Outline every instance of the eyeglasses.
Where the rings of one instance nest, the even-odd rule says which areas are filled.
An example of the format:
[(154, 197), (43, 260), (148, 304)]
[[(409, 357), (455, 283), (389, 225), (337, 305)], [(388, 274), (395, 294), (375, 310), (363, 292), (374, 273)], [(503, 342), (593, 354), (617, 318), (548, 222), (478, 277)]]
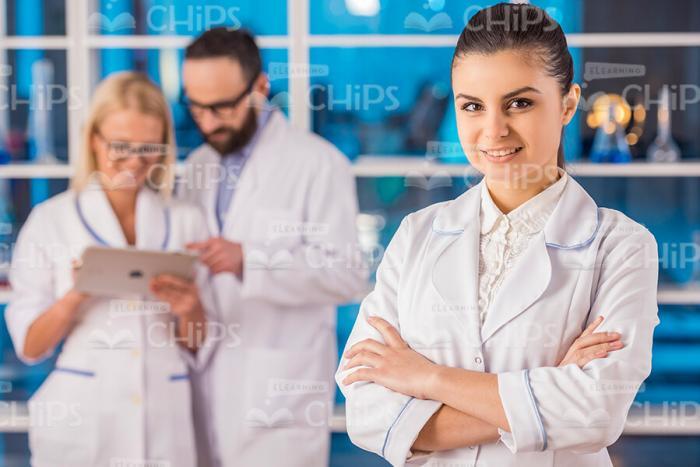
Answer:
[(184, 94), (182, 96), (182, 103), (188, 107), (193, 118), (196, 119), (200, 119), (206, 111), (208, 111), (218, 118), (224, 119), (232, 117), (235, 113), (235, 109), (243, 100), (247, 96), (252, 92), (257, 76), (255, 76), (248, 84), (245, 89), (240, 95), (233, 99), (216, 102), (209, 104), (205, 104), (194, 101)]
[(168, 144), (154, 143), (140, 143), (106, 139), (99, 131), (95, 134), (106, 143), (108, 150), (108, 158), (112, 161), (118, 163), (124, 162), (133, 157), (137, 157), (141, 158), (147, 163), (152, 163), (168, 154), (170, 147)]

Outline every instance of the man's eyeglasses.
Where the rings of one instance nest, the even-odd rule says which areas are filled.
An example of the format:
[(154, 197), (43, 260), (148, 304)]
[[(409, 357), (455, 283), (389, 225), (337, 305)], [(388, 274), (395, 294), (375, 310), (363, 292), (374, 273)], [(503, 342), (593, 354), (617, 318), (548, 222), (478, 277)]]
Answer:
[(119, 163), (127, 160), (133, 157), (137, 157), (142, 158), (145, 162), (150, 163), (156, 162), (160, 158), (168, 154), (170, 148), (168, 144), (154, 143), (140, 143), (106, 139), (101, 133), (97, 132), (96, 135), (106, 143), (108, 150), (108, 157), (111, 161)]
[(232, 117), (235, 113), (236, 108), (243, 100), (247, 96), (252, 92), (257, 77), (256, 75), (248, 84), (244, 91), (238, 96), (232, 99), (219, 101), (209, 104), (205, 104), (197, 102), (191, 99), (183, 93), (182, 96), (182, 103), (188, 107), (193, 118), (198, 119), (202, 117), (207, 110), (217, 117), (224, 119)]

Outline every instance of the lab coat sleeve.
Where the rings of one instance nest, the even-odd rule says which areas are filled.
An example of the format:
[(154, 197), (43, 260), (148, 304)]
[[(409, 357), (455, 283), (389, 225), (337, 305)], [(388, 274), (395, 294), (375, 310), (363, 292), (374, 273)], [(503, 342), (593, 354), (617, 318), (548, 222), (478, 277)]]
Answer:
[(648, 231), (640, 227), (638, 231), (629, 235), (611, 248), (601, 262), (599, 278), (593, 298), (587, 325), (601, 315), (606, 318), (598, 331), (616, 331), (621, 333), (624, 347), (609, 354), (607, 358), (593, 360), (582, 368), (572, 364), (561, 367), (545, 367), (498, 374), (498, 389), (511, 430), (507, 432), (500, 430), (504, 444), (513, 452), (556, 450), (569, 450), (579, 453), (596, 452), (614, 443), (623, 431), (628, 411), (640, 386), (650, 373), (653, 331), (658, 322), (657, 305), (658, 256), (656, 242)]
[[(383, 457), (394, 466), (402, 466), (411, 455), (410, 448), (425, 424), (442, 404), (436, 401), (416, 399), (388, 389), (378, 384), (367, 382), (359, 382), (348, 385), (343, 384), (343, 379), (355, 369), (344, 371), (341, 367), (348, 361), (342, 358), (341, 365), (336, 374), (336, 381), (346, 399), (346, 419), (348, 435), (354, 444)], [(407, 222), (405, 218), (387, 249), (377, 271), (375, 288), (362, 302), (359, 314), (346, 345), (346, 350), (359, 341), (370, 339), (383, 342), (381, 335), (367, 323), (367, 316), (380, 316), (399, 330), (397, 299), (401, 267), (404, 253), (407, 249)]]
[[(179, 347), (181, 355), (187, 364), (191, 371), (201, 372), (205, 370), (209, 364), (217, 346), (218, 333), (212, 332), (220, 321), (218, 301), (214, 292), (213, 278), (206, 266), (198, 262), (195, 269), (195, 282), (198, 289), (200, 301), (205, 311), (207, 322), (205, 339), (195, 354), (184, 347)], [(190, 225), (194, 230), (190, 241), (203, 241), (209, 238), (209, 231), (204, 214), (199, 209), (192, 205), (192, 221)]]
[(26, 364), (35, 364), (51, 356), (55, 349), (49, 349), (43, 356), (36, 358), (29, 358), (24, 353), (25, 340), (28, 331), (33, 322), (55, 302), (54, 281), (53, 282), (54, 266), (46, 250), (50, 245), (51, 241), (46, 234), (47, 230), (45, 218), (42, 222), (42, 206), (37, 206), (31, 213), (21, 229), (15, 246), (13, 250), (11, 267), (9, 273), (9, 282), (12, 290), (11, 297), (5, 311), (5, 320), (18, 358)]
[(308, 229), (320, 229), (315, 233), (303, 233), (300, 244), (281, 247), (273, 242), (243, 242), (244, 263), (241, 287), (241, 299), (263, 301), (277, 306), (301, 307), (307, 305), (333, 305), (349, 301), (362, 292), (366, 292), (368, 271), (359, 249), (356, 224), (358, 210), (355, 181), (348, 162), (342, 154), (329, 154), (325, 162), (318, 167), (308, 191), (303, 226)]
[(206, 370), (210, 362), (218, 344), (217, 338), (219, 334), (213, 332), (219, 320), (217, 301), (213, 289), (211, 282), (211, 275), (206, 267), (198, 265), (196, 269), (196, 282), (199, 292), (200, 300), (205, 311), (207, 320), (206, 327), (206, 336), (196, 353), (179, 345), (179, 352), (191, 371), (202, 372)]

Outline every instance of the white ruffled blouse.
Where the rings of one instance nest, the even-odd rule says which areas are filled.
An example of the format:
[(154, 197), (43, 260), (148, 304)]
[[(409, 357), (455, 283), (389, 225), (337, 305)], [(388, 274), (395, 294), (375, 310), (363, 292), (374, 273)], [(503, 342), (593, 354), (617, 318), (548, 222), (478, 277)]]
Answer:
[(478, 305), (482, 326), (490, 305), (505, 277), (512, 268), (533, 237), (542, 231), (551, 214), (554, 210), (568, 180), (568, 176), (564, 170), (560, 169), (560, 178), (540, 193), (506, 215), (494, 204), (485, 183), (482, 187), (480, 213), (481, 227), (479, 265), (479, 284)]

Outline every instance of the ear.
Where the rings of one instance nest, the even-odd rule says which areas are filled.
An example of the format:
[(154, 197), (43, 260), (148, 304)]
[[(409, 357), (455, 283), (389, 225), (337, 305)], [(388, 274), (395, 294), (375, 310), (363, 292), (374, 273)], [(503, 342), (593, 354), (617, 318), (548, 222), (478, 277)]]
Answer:
[[(106, 150), (105, 146), (106, 144), (104, 140), (98, 136), (97, 131), (93, 131), (92, 135), (90, 139), (90, 150), (93, 155), (94, 159), (95, 168), (99, 170), (105, 170), (105, 168), (101, 166), (101, 161), (104, 161), (106, 158)], [(112, 163), (111, 161), (106, 163), (111, 167)]]
[(270, 84), (268, 76), (262, 71), (257, 78), (253, 87), (253, 92), (260, 94), (266, 98), (269, 96), (270, 90)]
[(581, 95), (581, 88), (577, 83), (573, 83), (569, 91), (563, 98), (563, 105), (562, 124), (567, 125), (572, 119), (576, 112)]
[(101, 144), (102, 140), (99, 137), (95, 131), (94, 130), (90, 138), (90, 149), (93, 154), (97, 155), (99, 153), (101, 146), (100, 142)]

